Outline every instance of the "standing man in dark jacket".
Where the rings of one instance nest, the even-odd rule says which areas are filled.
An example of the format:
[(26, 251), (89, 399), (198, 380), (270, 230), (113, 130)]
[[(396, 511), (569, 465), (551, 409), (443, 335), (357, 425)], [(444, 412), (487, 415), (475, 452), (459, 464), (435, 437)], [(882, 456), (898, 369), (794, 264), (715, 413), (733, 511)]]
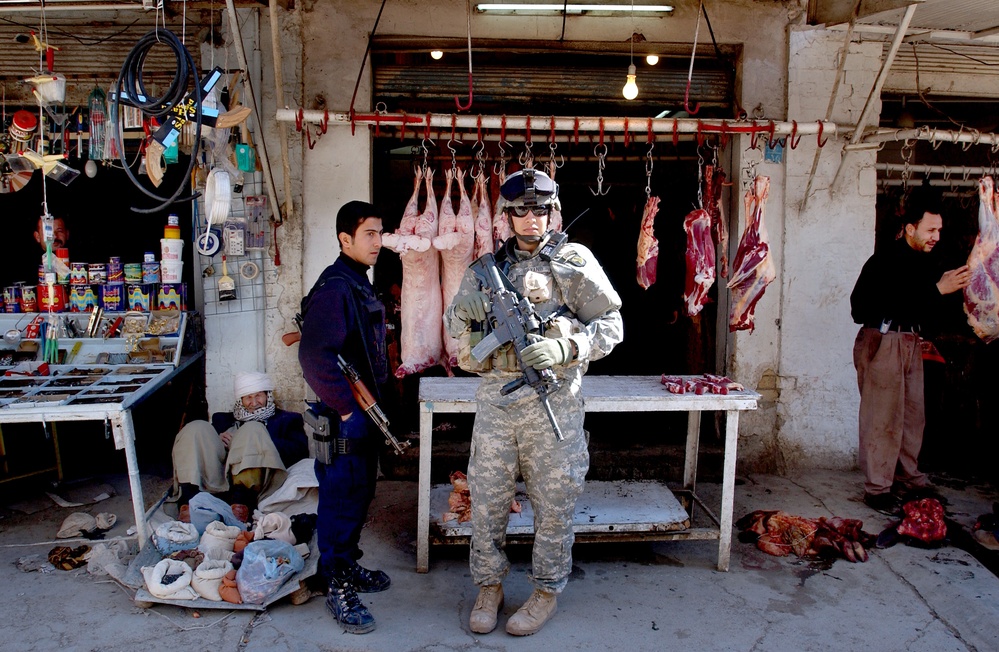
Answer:
[(350, 384), (338, 367), (338, 354), (358, 370), (368, 388), (377, 394), (388, 378), (386, 347), (385, 310), (366, 274), (375, 263), (381, 249), (382, 219), (374, 205), (351, 200), (338, 211), (336, 226), (341, 255), (325, 270), (303, 302), (303, 319), (299, 359), (306, 380), (321, 402), (320, 411), (329, 418), (331, 439), (328, 458), (316, 460), (315, 468), (319, 486), (319, 496), (317, 528), (321, 571), (329, 582), (328, 608), (345, 631), (361, 635), (375, 629), (375, 620), (356, 594), (387, 590), (391, 579), (382, 571), (365, 569), (356, 562), (363, 555), (357, 544), (375, 488), (378, 439), (372, 431), (373, 425), (352, 395)]
[(925, 422), (923, 368), (920, 333), (942, 308), (942, 296), (965, 288), (970, 280), (970, 269), (965, 266), (939, 274), (927, 255), (939, 241), (942, 224), (940, 195), (927, 188), (912, 191), (906, 205), (903, 236), (871, 256), (864, 266), (851, 296), (852, 315), (855, 322), (862, 325), (855, 342), (854, 359), (861, 396), (859, 418), (859, 462), (865, 476), (864, 502), (875, 510), (890, 513), (898, 508), (898, 500), (890, 493), (894, 480), (905, 491), (928, 490), (928, 477), (917, 469)]

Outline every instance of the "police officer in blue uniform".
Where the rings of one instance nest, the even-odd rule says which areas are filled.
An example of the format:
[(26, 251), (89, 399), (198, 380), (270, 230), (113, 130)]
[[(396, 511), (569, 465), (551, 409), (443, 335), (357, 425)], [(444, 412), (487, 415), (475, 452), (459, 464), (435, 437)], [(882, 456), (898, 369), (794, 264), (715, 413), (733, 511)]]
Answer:
[(350, 385), (338, 366), (338, 354), (357, 369), (366, 385), (377, 393), (389, 378), (386, 350), (385, 310), (366, 274), (381, 250), (382, 220), (374, 205), (351, 200), (338, 211), (336, 226), (341, 255), (325, 270), (302, 303), (303, 317), (299, 357), (305, 379), (322, 403), (318, 410), (329, 419), (331, 438), (327, 454), (317, 455), (315, 469), (319, 485), (319, 497), (317, 530), (321, 572), (329, 584), (327, 607), (345, 632), (361, 634), (375, 630), (375, 620), (356, 594), (387, 590), (391, 581), (384, 572), (361, 567), (356, 561), (363, 555), (357, 543), (375, 490), (378, 439), (371, 422), (352, 395)]

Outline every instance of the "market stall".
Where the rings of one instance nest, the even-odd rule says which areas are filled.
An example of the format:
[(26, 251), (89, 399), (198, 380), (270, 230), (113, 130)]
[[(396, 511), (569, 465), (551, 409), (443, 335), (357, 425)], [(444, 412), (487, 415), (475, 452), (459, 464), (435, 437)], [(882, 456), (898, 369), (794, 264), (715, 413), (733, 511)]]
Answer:
[[(619, 376), (615, 377), (586, 376), (583, 381), (582, 390), (586, 412), (688, 412), (688, 421), (682, 486), (672, 493), (664, 484), (635, 482), (588, 482), (577, 504), (573, 527), (578, 543), (590, 540), (718, 540), (718, 570), (729, 570), (739, 415), (740, 411), (756, 409), (760, 394), (743, 389), (723, 394), (685, 392), (681, 394), (669, 392), (658, 377)], [(477, 378), (423, 378), (420, 384), (420, 456), (417, 540), (417, 572), (429, 571), (429, 547), (431, 543), (451, 544), (469, 542), (470, 524), (446, 520), (441, 516), (447, 512), (449, 485), (431, 487), (431, 473), (434, 415), (451, 413), (474, 413), (476, 409), (475, 393), (479, 383)], [(701, 417), (703, 411), (722, 411), (726, 414), (723, 482), (721, 499), (717, 516), (696, 494), (696, 476)], [(512, 540), (534, 534), (530, 510), (526, 509), (510, 521), (507, 531)], [(714, 527), (690, 527), (694, 504), (698, 505), (714, 523)]]

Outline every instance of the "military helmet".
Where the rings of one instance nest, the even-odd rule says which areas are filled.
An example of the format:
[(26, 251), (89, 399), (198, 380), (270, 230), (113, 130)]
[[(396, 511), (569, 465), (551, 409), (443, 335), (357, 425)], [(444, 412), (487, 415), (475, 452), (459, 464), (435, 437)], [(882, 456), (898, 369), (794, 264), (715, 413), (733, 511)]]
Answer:
[(552, 205), (552, 208), (560, 209), (558, 197), (558, 184), (544, 172), (540, 170), (525, 168), (509, 175), (500, 189), (501, 198), (497, 207), (501, 211), (510, 206), (545, 206)]

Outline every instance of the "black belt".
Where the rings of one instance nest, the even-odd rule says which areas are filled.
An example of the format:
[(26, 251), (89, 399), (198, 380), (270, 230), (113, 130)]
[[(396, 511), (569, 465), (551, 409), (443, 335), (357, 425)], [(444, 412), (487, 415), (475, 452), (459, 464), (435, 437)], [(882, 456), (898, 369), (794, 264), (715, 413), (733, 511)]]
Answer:
[[(918, 335), (920, 332), (920, 325), (891, 324), (886, 329), (887, 332), (913, 333)], [(872, 328), (880, 331), (884, 328), (882, 324), (864, 324), (864, 328)]]
[[(367, 448), (367, 442), (365, 438), (359, 439), (355, 438), (351, 439), (335, 437), (327, 439), (332, 453), (337, 455), (354, 454), (361, 454), (365, 452)], [(321, 442), (323, 439), (314, 437)]]

